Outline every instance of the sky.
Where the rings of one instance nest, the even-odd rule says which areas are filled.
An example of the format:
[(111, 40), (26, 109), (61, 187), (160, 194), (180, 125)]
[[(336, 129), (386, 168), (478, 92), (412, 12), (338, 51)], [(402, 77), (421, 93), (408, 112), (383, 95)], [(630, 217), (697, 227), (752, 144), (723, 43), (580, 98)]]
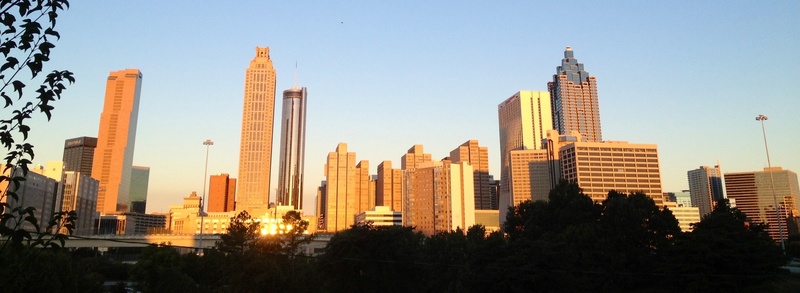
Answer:
[[(490, 173), (499, 179), (499, 144), (497, 105), (520, 90), (546, 91), (566, 46), (572, 46), (576, 57), (597, 80), (603, 139), (658, 144), (663, 191), (688, 190), (686, 171), (720, 163), (723, 173), (761, 170), (768, 165), (759, 114), (769, 116), (765, 124), (771, 164), (800, 173), (800, 32), (800, 1), (571, 1), (567, 4), (555, 1), (139, 1), (72, 1), (70, 9), (59, 15), (56, 29), (61, 35), (44, 70), (72, 70), (77, 80), (54, 105), (53, 118), (48, 123), (42, 114), (33, 119), (29, 141), (36, 149), (35, 165), (62, 159), (64, 139), (97, 135), (108, 72), (129, 68), (139, 68), (143, 74), (134, 159), (134, 165), (150, 167), (147, 212), (166, 212), (193, 191), (202, 194), (207, 150), (207, 174), (229, 173), (235, 179), (237, 171), (245, 71), (258, 46), (268, 46), (277, 74), (276, 109), (280, 109), (280, 93), (296, 84), (308, 88), (304, 213), (313, 214), (317, 187), (324, 178), (325, 157), (343, 141), (359, 160), (368, 160), (372, 175), (381, 161), (389, 160), (399, 168), (401, 155), (418, 143), (437, 160), (471, 138), (490, 149)], [(215, 144), (207, 148), (202, 142), (210, 138)], [(278, 145), (281, 133), (274, 133), (274, 142)]]

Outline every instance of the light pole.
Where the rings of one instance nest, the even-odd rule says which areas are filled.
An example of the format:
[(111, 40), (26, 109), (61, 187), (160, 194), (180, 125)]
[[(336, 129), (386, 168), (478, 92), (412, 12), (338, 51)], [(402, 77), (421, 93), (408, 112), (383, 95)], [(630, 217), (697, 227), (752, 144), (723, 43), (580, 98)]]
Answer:
[(207, 170), (208, 161), (208, 157), (210, 146), (214, 144), (209, 138), (202, 143), (206, 146), (206, 151), (204, 173), (204, 179), (202, 195), (200, 203), (200, 209), (199, 214), (201, 221), (200, 229), (199, 246), (200, 246), (198, 255), (203, 255), (203, 245), (204, 223), (204, 218), (206, 214), (204, 210), (204, 205), (206, 194)]
[(778, 226), (780, 235), (780, 239), (782, 251), (785, 256), (786, 253), (784, 239), (784, 234), (783, 230), (782, 221), (780, 215), (779, 207), (775, 191), (774, 177), (770, 159), (768, 147), (765, 130), (765, 126), (764, 121), (768, 120), (767, 116), (760, 114), (754, 119), (761, 122), (762, 132), (768, 164), (768, 168), (771, 182), (772, 195), (775, 207), (776, 219), (778, 222)]

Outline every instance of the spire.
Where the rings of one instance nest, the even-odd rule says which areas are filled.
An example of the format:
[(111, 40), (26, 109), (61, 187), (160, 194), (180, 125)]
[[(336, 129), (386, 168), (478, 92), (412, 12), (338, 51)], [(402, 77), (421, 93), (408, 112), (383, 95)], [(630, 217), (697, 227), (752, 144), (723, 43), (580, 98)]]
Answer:
[(299, 89), (298, 84), (298, 71), (297, 60), (295, 64), (294, 80), (294, 84), (292, 88), (293, 89)]

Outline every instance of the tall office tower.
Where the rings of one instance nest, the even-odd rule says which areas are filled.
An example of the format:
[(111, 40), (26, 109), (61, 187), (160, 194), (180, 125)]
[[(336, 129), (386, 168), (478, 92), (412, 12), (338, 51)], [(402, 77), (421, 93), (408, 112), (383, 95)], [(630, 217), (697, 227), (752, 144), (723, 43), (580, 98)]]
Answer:
[(142, 77), (142, 73), (137, 69), (127, 69), (110, 73), (107, 81), (104, 106), (102, 111), (91, 175), (100, 181), (97, 203), (97, 211), (101, 213), (127, 212), (128, 208), (132, 165), (133, 159)]
[(389, 206), (391, 210), (397, 212), (402, 212), (402, 202), (403, 170), (399, 169), (392, 169), (391, 161), (386, 160), (379, 164), (377, 168), (376, 191), (376, 206)]
[(66, 171), (63, 180), (64, 189), (63, 194), (63, 199), (61, 204), (60, 211), (75, 211), (77, 215), (73, 234), (78, 235), (91, 235), (94, 227), (97, 202), (97, 197), (99, 181), (91, 177), (76, 171)]
[(355, 215), (371, 209), (375, 206), (375, 181), (369, 174), (369, 162), (366, 160), (362, 160), (355, 166)]
[(276, 75), (269, 54), (269, 47), (257, 47), (255, 56), (246, 71), (239, 160), (237, 209), (242, 210), (262, 209), (268, 208), (270, 189), (274, 106), (276, 87), (275, 88)]
[[(766, 230), (777, 243), (781, 240), (780, 233), (782, 229), (784, 239), (788, 239), (787, 219), (792, 215), (798, 215), (797, 209), (800, 205), (800, 189), (796, 172), (784, 170), (780, 167), (772, 167), (759, 171), (728, 173), (724, 174), (725, 187), (728, 198), (736, 203), (736, 207), (754, 221), (769, 224)], [(776, 200), (779, 207), (778, 214), (781, 216), (776, 215), (775, 204)]]
[(302, 210), (304, 157), (306, 114), (306, 104), (307, 91), (305, 87), (301, 88), (294, 87), (283, 92), (283, 101), (281, 127), (281, 136), (278, 185), (276, 201), (277, 205), (288, 205), (293, 206), (295, 210)]
[[(27, 175), (23, 175), (23, 170), (19, 168), (13, 169), (6, 169), (2, 174), (10, 177), (15, 176), (24, 177), (25, 181), (21, 181), (16, 191), (18, 199), (8, 196), (0, 197), (0, 203), (5, 203), (13, 207), (34, 207), (33, 215), (44, 227), (53, 217), (53, 213), (59, 210), (60, 206), (59, 195), (61, 179), (52, 178), (53, 173), (46, 171), (45, 167), (37, 165), (30, 169)], [(36, 226), (24, 220), (19, 228), (29, 231), (37, 231)], [(8, 190), (10, 181), (0, 181), (0, 190)], [(9, 221), (5, 223), (8, 227), (12, 227), (17, 223), (14, 221)]]
[(587, 141), (594, 142), (602, 141), (596, 79), (584, 70), (584, 65), (575, 59), (571, 47), (567, 46), (560, 66), (557, 67), (557, 72), (553, 77), (553, 81), (548, 83), (548, 89), (552, 98), (552, 112), (553, 126), (562, 134), (568, 134), (575, 130), (580, 132)]
[(130, 212), (145, 214), (146, 212), (146, 205), (148, 192), (149, 182), (150, 168), (143, 166), (132, 166), (130, 190)]
[(450, 158), (453, 163), (457, 164), (463, 162), (467, 162), (473, 167), (474, 173), (473, 175), (475, 195), (475, 209), (480, 210), (487, 210), (492, 209), (492, 195), (490, 191), (490, 183), (488, 153), (488, 148), (479, 146), (478, 140), (469, 140), (450, 152)]
[(65, 171), (76, 171), (88, 176), (91, 176), (94, 153), (97, 146), (97, 138), (84, 136), (65, 140), (64, 152), (62, 161), (65, 163)]
[(600, 202), (606, 199), (609, 191), (614, 190), (625, 193), (642, 192), (654, 200), (658, 206), (664, 206), (660, 174), (657, 145), (653, 144), (634, 144), (618, 141), (608, 141), (606, 142), (575, 142), (561, 147), (559, 153), (563, 178), (580, 186), (586, 195), (590, 196), (595, 202)]
[(357, 196), (357, 184), (359, 180), (358, 176), (363, 174), (356, 164), (356, 154), (353, 152), (347, 152), (347, 143), (339, 143), (335, 152), (329, 152), (325, 169), (326, 182), (324, 194), (325, 198), (324, 200), (325, 204), (323, 212), (320, 216), (324, 218), (325, 224), (324, 230), (328, 232), (334, 232), (347, 229), (354, 224), (355, 217), (358, 213), (357, 206), (360, 200)]
[(403, 223), (407, 226), (413, 226), (417, 230), (428, 236), (441, 232), (451, 231), (460, 228), (464, 230), (475, 224), (473, 173), (472, 167), (466, 162), (455, 164), (446, 159), (439, 162), (427, 162), (405, 171), (406, 193), (404, 204)]
[(692, 206), (699, 208), (701, 217), (711, 213), (717, 200), (724, 199), (722, 179), (722, 174), (718, 165), (713, 167), (705, 166), (701, 166), (697, 169), (691, 170), (687, 172)]
[(510, 202), (516, 205), (523, 201), (528, 200), (535, 201), (542, 200), (546, 201), (549, 197), (549, 193), (553, 186), (551, 186), (549, 163), (547, 150), (513, 150), (509, 152), (509, 174), (507, 183), (511, 200)]
[(401, 157), (401, 169), (404, 170), (416, 168), (419, 165), (426, 162), (432, 162), (431, 154), (425, 154), (423, 150), (423, 146), (420, 144), (416, 144), (408, 150), (406, 154)]
[(229, 178), (229, 174), (224, 173), (216, 175), (211, 175), (209, 182), (208, 212), (226, 212), (235, 211), (236, 178)]
[(542, 142), (546, 137), (547, 131), (553, 129), (552, 121), (550, 93), (546, 92), (519, 91), (498, 105), (499, 134), (500, 138), (501, 169), (499, 199), (500, 221), (501, 225), (505, 220), (508, 207), (515, 206), (525, 199), (529, 199), (530, 195), (513, 195), (510, 185), (512, 181), (510, 177), (510, 152), (514, 150), (537, 150), (542, 149)]

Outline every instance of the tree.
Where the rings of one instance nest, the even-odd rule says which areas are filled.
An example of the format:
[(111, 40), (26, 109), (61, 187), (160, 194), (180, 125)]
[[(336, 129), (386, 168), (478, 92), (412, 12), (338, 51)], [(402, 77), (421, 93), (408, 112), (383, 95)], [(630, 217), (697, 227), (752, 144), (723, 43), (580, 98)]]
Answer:
[(282, 218), (282, 223), (286, 229), (286, 233), (279, 236), (283, 239), (282, 244), (284, 252), (293, 258), (299, 253), (301, 245), (308, 244), (313, 240), (313, 236), (305, 234), (309, 225), (309, 221), (303, 220), (299, 212), (295, 211), (288, 211)]
[(131, 276), (132, 280), (137, 282), (136, 288), (142, 292), (194, 292), (197, 287), (193, 280), (185, 273), (186, 269), (186, 263), (178, 251), (171, 247), (151, 245), (144, 249), (138, 261), (131, 271)]
[(227, 234), (221, 234), (220, 237), (221, 241), (216, 243), (217, 248), (224, 253), (231, 254), (243, 254), (257, 239), (260, 228), (260, 223), (253, 220), (252, 216), (247, 211), (243, 211), (231, 218), (227, 230)]
[[(34, 214), (34, 208), (15, 205), (21, 195), (15, 193), (28, 174), (28, 166), (34, 158), (34, 146), (26, 142), (31, 128), (26, 123), (36, 112), (43, 113), (49, 121), (52, 116), (53, 102), (60, 99), (67, 83), (72, 84), (74, 80), (72, 73), (65, 70), (56, 70), (46, 74), (35, 92), (36, 96), (28, 100), (23, 99), (27, 80), (36, 81), (44, 68), (44, 63), (50, 60), (50, 54), (55, 46), (52, 41), (61, 37), (55, 29), (58, 13), (70, 7), (68, 0), (9, 0), (0, 2), (0, 23), (2, 27), (0, 34), (0, 50), (6, 62), (0, 67), (0, 95), (4, 102), (4, 110), (15, 106), (19, 107), (0, 117), (0, 144), (7, 150), (6, 161), (0, 181), (0, 236), (7, 239), (0, 248), (0, 253), (10, 246), (19, 248), (25, 240), (32, 241), (32, 245), (51, 246), (59, 246), (52, 240), (62, 240), (64, 236), (58, 236), (64, 229), (70, 234), (75, 218), (64, 211), (56, 216), (61, 221), (42, 229)], [(35, 232), (23, 229), (24, 222), (33, 225)], [(34, 240), (32, 233), (40, 233)]]

